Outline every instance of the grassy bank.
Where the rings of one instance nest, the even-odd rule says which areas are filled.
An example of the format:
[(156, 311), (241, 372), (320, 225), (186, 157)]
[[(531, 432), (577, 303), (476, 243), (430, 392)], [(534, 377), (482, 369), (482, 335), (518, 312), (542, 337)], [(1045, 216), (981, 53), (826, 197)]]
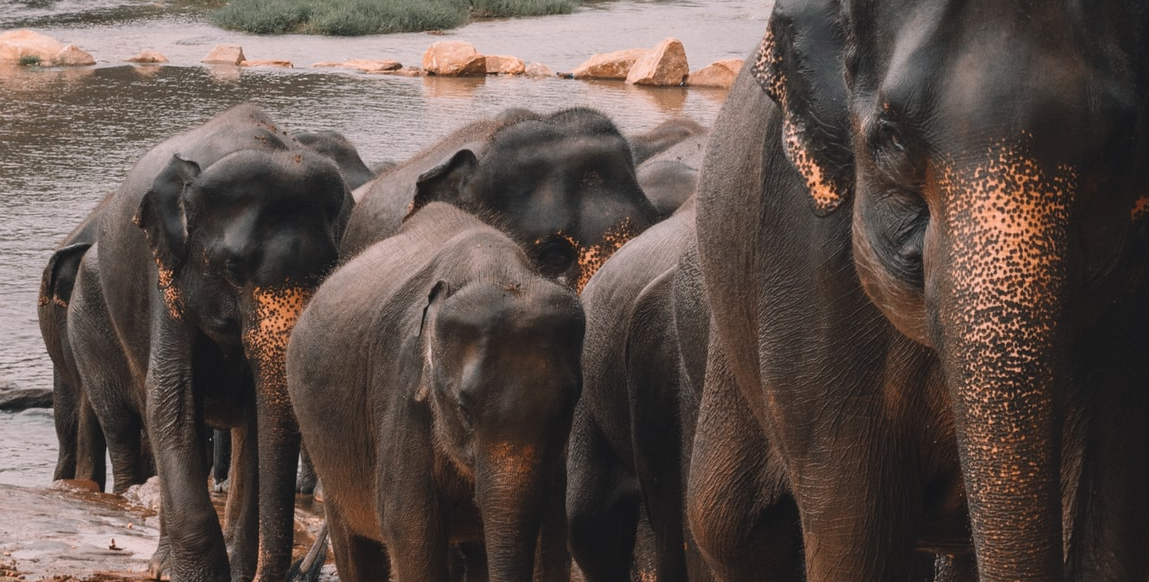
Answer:
[(473, 18), (496, 18), (570, 13), (582, 0), (231, 0), (228, 4), (211, 15), (212, 23), (223, 28), (261, 34), (301, 33), (345, 36), (449, 29), (463, 25)]

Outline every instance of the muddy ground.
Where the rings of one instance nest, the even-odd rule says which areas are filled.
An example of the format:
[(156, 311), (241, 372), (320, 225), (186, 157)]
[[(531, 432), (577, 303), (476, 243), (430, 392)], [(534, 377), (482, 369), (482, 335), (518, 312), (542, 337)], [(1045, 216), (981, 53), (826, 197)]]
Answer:
[[(51, 488), (34, 488), (0, 485), (0, 582), (49, 580), (53, 582), (91, 581), (98, 582), (145, 581), (145, 569), (158, 541), (157, 486), (155, 480), (122, 496), (95, 492), (82, 482), (59, 482)], [(296, 505), (295, 555), (297, 559), (307, 551), (322, 523), (322, 504), (312, 498), (300, 496)], [(222, 512), (226, 494), (212, 493), (217, 512)], [(329, 563), (324, 570), (323, 580), (335, 580), (333, 566)]]

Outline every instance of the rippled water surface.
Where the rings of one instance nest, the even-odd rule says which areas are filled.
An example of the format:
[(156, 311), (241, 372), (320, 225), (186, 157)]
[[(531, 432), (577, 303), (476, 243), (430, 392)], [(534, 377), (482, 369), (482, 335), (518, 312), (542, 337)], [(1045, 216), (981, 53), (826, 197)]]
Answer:
[[(771, 4), (767, 1), (594, 2), (570, 15), (481, 22), (438, 35), (420, 33), (347, 38), (288, 36), (263, 37), (220, 30), (204, 23), (204, 7), (188, 1), (72, 0), (7, 0), (0, 3), (0, 31), (27, 27), (88, 50), (99, 62), (95, 67), (72, 69), (0, 68), (0, 382), (27, 388), (50, 388), (51, 366), (40, 339), (34, 305), (41, 272), (54, 247), (104, 193), (115, 188), (135, 159), (155, 144), (243, 100), (260, 104), (289, 131), (335, 129), (350, 137), (368, 163), (403, 160), (465, 122), (515, 105), (544, 111), (584, 104), (605, 110), (626, 133), (646, 130), (669, 118), (686, 115), (709, 125), (721, 104), (725, 92), (711, 89), (639, 88), (616, 82), (585, 82), (557, 79), (500, 78), (458, 79), (377, 76), (315, 68), (313, 63), (358, 58), (392, 59), (414, 66), (431, 43), (449, 38), (471, 41), (481, 53), (514, 55), (527, 62), (541, 62), (560, 72), (572, 69), (593, 53), (654, 45), (670, 35), (683, 41), (692, 70), (720, 59), (745, 57), (760, 39)], [(55, 459), (55, 438), (48, 410), (0, 415), (0, 483), (37, 486), (49, 483)], [(294, 69), (211, 67), (198, 63), (217, 44), (241, 44), (248, 59), (284, 59), (294, 62)], [(132, 66), (123, 61), (144, 49), (158, 50), (171, 60), (164, 66)]]

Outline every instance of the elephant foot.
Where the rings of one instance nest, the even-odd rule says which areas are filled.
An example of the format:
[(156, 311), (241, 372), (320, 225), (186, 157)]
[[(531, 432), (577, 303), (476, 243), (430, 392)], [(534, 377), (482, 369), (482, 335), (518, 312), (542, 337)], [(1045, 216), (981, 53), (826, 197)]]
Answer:
[(170, 582), (171, 578), (170, 548), (165, 544), (161, 544), (149, 561), (146, 573), (147, 579), (165, 582)]
[(216, 493), (225, 493), (229, 491), (230, 485), (230, 478), (229, 478), (219, 482), (213, 482), (212, 487), (212, 491)]

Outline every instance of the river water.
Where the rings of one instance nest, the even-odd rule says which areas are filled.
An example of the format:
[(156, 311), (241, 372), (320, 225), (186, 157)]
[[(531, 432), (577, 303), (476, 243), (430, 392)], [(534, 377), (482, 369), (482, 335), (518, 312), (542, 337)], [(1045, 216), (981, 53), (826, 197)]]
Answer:
[[(390, 59), (417, 66), (426, 47), (439, 40), (460, 39), (472, 42), (480, 53), (514, 55), (526, 62), (540, 62), (559, 72), (570, 70), (594, 53), (653, 46), (666, 36), (681, 39), (693, 70), (720, 59), (746, 57), (761, 37), (771, 6), (770, 0), (620, 1), (591, 3), (569, 15), (479, 22), (440, 34), (415, 33), (345, 38), (294, 35), (258, 36), (221, 30), (206, 24), (203, 8), (188, 0), (3, 0), (0, 4), (0, 32), (26, 27), (81, 47), (97, 58), (97, 66), (74, 69), (0, 67), (0, 383), (25, 388), (51, 388), (51, 366), (39, 335), (35, 306), (41, 272), (55, 246), (106, 192), (115, 188), (135, 160), (156, 143), (244, 100), (260, 104), (288, 131), (334, 129), (348, 136), (368, 163), (404, 160), (465, 122), (515, 106), (545, 112), (576, 105), (594, 106), (610, 114), (625, 133), (641, 132), (677, 115), (710, 124), (726, 94), (715, 89), (639, 88), (622, 83), (497, 77), (473, 79), (419, 78), (364, 74), (312, 67), (313, 63), (357, 58)], [(56, 452), (51, 413), (44, 409), (15, 414), (0, 413), (0, 484), (44, 487), (50, 483)], [(295, 63), (292, 69), (205, 66), (199, 62), (217, 44), (240, 44), (248, 59), (285, 59)], [(124, 60), (145, 49), (156, 50), (171, 59), (164, 66), (132, 66)]]

